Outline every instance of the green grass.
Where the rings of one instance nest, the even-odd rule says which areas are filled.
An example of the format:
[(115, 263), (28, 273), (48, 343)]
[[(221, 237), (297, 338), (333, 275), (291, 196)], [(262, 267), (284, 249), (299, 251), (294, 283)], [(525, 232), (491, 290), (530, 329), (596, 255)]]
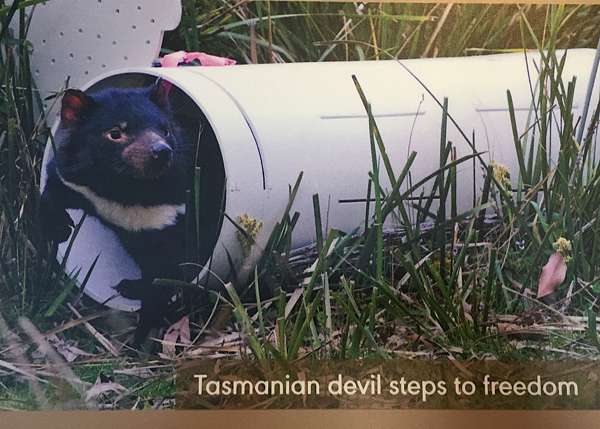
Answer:
[[(420, 194), (425, 181), (415, 183), (410, 173), (418, 152), (409, 155), (404, 165), (391, 165), (360, 80), (355, 80), (356, 92), (368, 113), (372, 162), (367, 199), (374, 216), (365, 215), (364, 232), (351, 234), (324, 228), (326, 203), (320, 195), (313, 196), (314, 211), (301, 216), (313, 216), (317, 241), (306, 249), (292, 249), (290, 243), (299, 214), (291, 212), (292, 202), (302, 185), (302, 175), (290, 188), (290, 204), (268, 241), (264, 254), (249, 281), (208, 295), (209, 320), (192, 316), (192, 338), (202, 333), (192, 346), (178, 349), (180, 360), (207, 355), (201, 345), (217, 327), (227, 339), (211, 352), (255, 359), (265, 366), (309, 357), (344, 359), (404, 356), (451, 356), (462, 359), (490, 357), (512, 359), (597, 358), (599, 348), (596, 327), (600, 289), (600, 227), (596, 223), (600, 202), (600, 169), (594, 155), (599, 106), (589, 105), (592, 128), (578, 129), (579, 118), (571, 116), (575, 82), (563, 81), (560, 72), (562, 61), (558, 48), (595, 47), (600, 35), (599, 6), (556, 6), (395, 4), (371, 5), (359, 12), (350, 4), (257, 2), (236, 4), (205, 0), (184, 2), (184, 18), (178, 31), (166, 36), (164, 50), (189, 49), (231, 56), (243, 62), (347, 60), (466, 55), (520, 50), (524, 47), (543, 51), (540, 84), (534, 81), (529, 131), (516, 128), (511, 93), (505, 94), (512, 120), (504, 124), (511, 129), (521, 172), (508, 187), (497, 164), (481, 165), (478, 153), (458, 159), (445, 131), (454, 124), (451, 101), (440, 97), (439, 168), (426, 178), (432, 193)], [(84, 324), (60, 331), (61, 324), (77, 318), (66, 304), (73, 304), (107, 340), (119, 345), (131, 334), (133, 316), (104, 310), (79, 295), (70, 277), (53, 260), (54, 250), (43, 243), (36, 218), (41, 160), (49, 131), (29, 69), (29, 47), (23, 34), (9, 34), (6, 25), (8, 18), (26, 20), (18, 1), (14, 7), (1, 7), (0, 81), (0, 359), (28, 372), (23, 375), (0, 365), (0, 408), (15, 409), (86, 407), (80, 388), (89, 389), (100, 377), (123, 385), (125, 394), (108, 393), (98, 400), (105, 408), (152, 407), (173, 395), (172, 362), (157, 356), (141, 358), (123, 348), (118, 357), (111, 357)], [(553, 302), (534, 299), (539, 271), (553, 251), (552, 244), (561, 236), (571, 241), (572, 251), (567, 277)], [(78, 381), (69, 386), (62, 359), (35, 353), (45, 338), (22, 329), (29, 320), (40, 333), (50, 334), (95, 356), (82, 356), (66, 367)], [(458, 214), (457, 168), (485, 169), (486, 179), (471, 210)], [(560, 111), (560, 156), (555, 165), (548, 161), (548, 128), (555, 125), (550, 106)], [(527, 329), (534, 320), (538, 330), (533, 335), (504, 331), (504, 324)], [(403, 227), (390, 233), (381, 226), (392, 217)], [(471, 143), (483, 137), (463, 134)], [(485, 222), (484, 213), (495, 216), (493, 222)]]
[(187, 12), (178, 32), (168, 35), (165, 44), (166, 49), (180, 49), (183, 44), (189, 50), (201, 50), (218, 54), (226, 53), (242, 62), (316, 61), (430, 57), (435, 56), (458, 56), (537, 48), (535, 42), (521, 33), (521, 17), (525, 15), (541, 42), (547, 43), (551, 25), (557, 32), (554, 42), (560, 48), (595, 47), (600, 31), (600, 6), (557, 6), (558, 16), (548, 5), (497, 5), (372, 3), (358, 11), (352, 3), (304, 2), (271, 2), (267, 1), (243, 2), (204, 0), (185, 0), (184, 5)]
[[(434, 188), (417, 203), (407, 201), (424, 183), (417, 184), (401, 194), (406, 174), (418, 153), (411, 154), (405, 166), (391, 166), (359, 81), (355, 82), (369, 117), (373, 168), (370, 175), (376, 215), (367, 220), (365, 234), (349, 235), (333, 230), (315, 244), (311, 270), (290, 275), (290, 261), (294, 254), (289, 237), (299, 214), (287, 213), (276, 229), (246, 295), (262, 287), (275, 295), (268, 311), (260, 301), (243, 306), (244, 284), (227, 288), (237, 321), (252, 353), (260, 362), (293, 360), (303, 356), (326, 358), (393, 357), (394, 351), (385, 346), (390, 326), (400, 326), (415, 339), (399, 351), (434, 348), (430, 355), (450, 353), (461, 358), (485, 356), (532, 358), (564, 357), (572, 353), (592, 358), (597, 353), (595, 333), (590, 339), (590, 329), (582, 329), (579, 336), (541, 332), (543, 339), (536, 344), (552, 344), (555, 354), (534, 346), (517, 353), (514, 341), (499, 334), (499, 315), (537, 315), (547, 321), (569, 315), (586, 324), (597, 311), (596, 296), (589, 287), (598, 281), (595, 223), (598, 209), (598, 165), (593, 155), (594, 133), (598, 123), (598, 106), (588, 106), (593, 115), (592, 126), (581, 134), (581, 141), (574, 140), (578, 118), (571, 116), (575, 82), (564, 82), (560, 72), (563, 59), (556, 49), (565, 46), (564, 27), (579, 12), (565, 7), (534, 7), (517, 9), (511, 18), (522, 39), (518, 46), (530, 46), (542, 52), (541, 83), (531, 82), (535, 89), (529, 132), (519, 136), (510, 93), (506, 95), (512, 121), (505, 125), (512, 128), (521, 172), (511, 185), (501, 178), (502, 166), (484, 164), (478, 154), (453, 161), (453, 145), (445, 139), (449, 119), (448, 100), (440, 100), (442, 127), (440, 131), (440, 169), (429, 176)], [(568, 239), (573, 247), (567, 278), (558, 294), (559, 302), (546, 304), (534, 298), (540, 269), (554, 250), (552, 244), (562, 237)], [(473, 157), (487, 172), (487, 179), (472, 210), (456, 214), (457, 189), (455, 171), (460, 164), (468, 165)], [(559, 134), (560, 154), (557, 164), (550, 164), (548, 128), (556, 121), (548, 106), (560, 112)], [(398, 237), (385, 237), (381, 225), (390, 215), (400, 220), (403, 230)], [(543, 10), (543, 29), (536, 29), (533, 19)], [(391, 189), (382, 189), (379, 184), (382, 173), (390, 180)], [(497, 216), (492, 224), (482, 222), (484, 211)], [(287, 304), (297, 299), (293, 312), (286, 313)], [(373, 50), (373, 55), (391, 56), (389, 52)], [(290, 291), (302, 286), (300, 298)], [(429, 221), (432, 227), (424, 230), (421, 223)], [(453, 40), (449, 47), (462, 46)], [(421, 222), (411, 222), (413, 214)], [(457, 52), (437, 50), (440, 54)], [(316, 195), (315, 214), (319, 212)], [(569, 299), (563, 298), (570, 287)], [(488, 39), (481, 46), (490, 47)], [(509, 7), (498, 7), (505, 13)]]

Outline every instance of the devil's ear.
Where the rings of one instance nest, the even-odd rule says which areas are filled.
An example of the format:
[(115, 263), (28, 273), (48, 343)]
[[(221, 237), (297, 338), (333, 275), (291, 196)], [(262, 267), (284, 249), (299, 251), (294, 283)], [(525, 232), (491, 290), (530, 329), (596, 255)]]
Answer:
[(94, 99), (82, 91), (75, 89), (67, 89), (64, 93), (62, 100), (61, 113), (61, 119), (63, 124), (69, 126), (73, 125), (80, 121), (89, 111), (94, 106)]
[(168, 107), (169, 103), (169, 95), (173, 85), (169, 82), (160, 78), (158, 78), (154, 84), (150, 88), (149, 96), (150, 100), (160, 107), (164, 108)]

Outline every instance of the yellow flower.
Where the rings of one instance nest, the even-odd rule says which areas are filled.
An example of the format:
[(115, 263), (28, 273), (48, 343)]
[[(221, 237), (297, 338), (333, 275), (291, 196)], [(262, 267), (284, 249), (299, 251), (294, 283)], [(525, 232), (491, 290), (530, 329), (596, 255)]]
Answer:
[(563, 237), (559, 237), (553, 244), (553, 246), (554, 250), (561, 254), (565, 259), (565, 263), (566, 262), (570, 261), (571, 257), (570, 254), (572, 250), (572, 246), (571, 241)]
[(237, 238), (241, 245), (245, 256), (248, 256), (251, 248), (254, 243), (256, 238), (258, 234), (262, 228), (263, 224), (262, 222), (252, 217), (247, 214), (242, 214), (237, 217), (237, 222), (240, 227), (244, 230), (246, 234), (244, 234), (238, 230), (236, 232)]
[(497, 161), (492, 161), (490, 165), (492, 169), (492, 173), (496, 182), (504, 189), (510, 191), (512, 188), (510, 177), (509, 169), (505, 165), (495, 162)]

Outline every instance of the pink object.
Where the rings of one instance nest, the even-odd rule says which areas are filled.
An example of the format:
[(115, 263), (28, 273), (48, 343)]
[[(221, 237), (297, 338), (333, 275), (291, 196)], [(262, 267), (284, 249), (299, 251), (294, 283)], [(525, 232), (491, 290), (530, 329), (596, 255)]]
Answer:
[(567, 267), (564, 256), (560, 252), (555, 252), (550, 256), (546, 265), (542, 269), (538, 284), (537, 298), (541, 298), (548, 295), (552, 294), (556, 289), (565, 279), (567, 271)]
[(183, 316), (180, 320), (169, 327), (163, 338), (163, 353), (169, 357), (174, 357), (176, 353), (176, 345), (180, 344), (183, 345), (187, 345), (191, 344), (189, 320), (188, 316)]
[(159, 60), (162, 67), (176, 67), (181, 63), (189, 63), (195, 60), (198, 60), (202, 66), (226, 66), (235, 65), (236, 61), (232, 59), (210, 55), (202, 52), (194, 52), (179, 51), (166, 55)]

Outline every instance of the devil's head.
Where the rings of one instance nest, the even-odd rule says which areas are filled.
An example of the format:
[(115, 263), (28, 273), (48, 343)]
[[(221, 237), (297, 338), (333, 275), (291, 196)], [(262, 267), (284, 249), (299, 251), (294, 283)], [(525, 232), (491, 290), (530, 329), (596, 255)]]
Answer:
[(102, 195), (126, 202), (141, 199), (148, 199), (144, 195), (157, 188), (176, 185), (172, 182), (177, 173), (177, 169), (185, 168), (181, 163), (182, 152), (180, 131), (171, 118), (168, 102), (169, 83), (160, 81), (150, 87), (133, 89), (110, 89), (90, 94), (72, 89), (65, 91), (62, 101), (60, 129), (57, 135), (57, 167), (64, 179), (90, 188)]

